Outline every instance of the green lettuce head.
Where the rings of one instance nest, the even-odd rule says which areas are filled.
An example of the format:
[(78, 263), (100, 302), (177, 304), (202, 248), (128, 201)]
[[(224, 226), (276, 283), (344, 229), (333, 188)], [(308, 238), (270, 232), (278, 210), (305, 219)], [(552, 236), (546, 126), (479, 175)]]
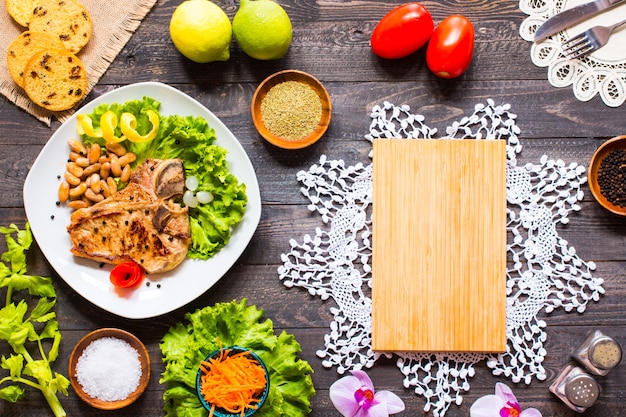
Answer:
[(313, 370), (307, 362), (298, 358), (301, 347), (294, 337), (283, 331), (278, 336), (274, 332), (273, 325), (270, 319), (263, 320), (263, 311), (247, 304), (244, 298), (241, 302), (219, 303), (214, 306), (197, 310), (185, 316), (185, 322), (176, 324), (163, 337), (160, 344), (165, 369), (159, 383), (167, 383), (167, 388), (164, 393), (166, 417), (206, 417), (208, 413), (201, 404), (197, 396), (195, 387), (196, 373), (200, 363), (207, 355), (223, 346), (237, 345), (251, 349), (262, 359), (268, 369), (270, 377), (270, 393), (264, 405), (255, 416), (264, 417), (294, 417), (307, 416), (310, 412), (310, 399), (315, 393), (311, 375)]

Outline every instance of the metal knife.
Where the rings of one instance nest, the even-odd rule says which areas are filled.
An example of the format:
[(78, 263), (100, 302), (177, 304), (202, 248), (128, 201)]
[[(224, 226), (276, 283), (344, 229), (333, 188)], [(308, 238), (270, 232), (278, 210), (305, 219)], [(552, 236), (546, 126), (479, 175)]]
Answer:
[(626, 0), (597, 0), (588, 2), (563, 11), (551, 17), (538, 28), (534, 36), (534, 41), (538, 42), (567, 28), (592, 17), (618, 4), (626, 1)]

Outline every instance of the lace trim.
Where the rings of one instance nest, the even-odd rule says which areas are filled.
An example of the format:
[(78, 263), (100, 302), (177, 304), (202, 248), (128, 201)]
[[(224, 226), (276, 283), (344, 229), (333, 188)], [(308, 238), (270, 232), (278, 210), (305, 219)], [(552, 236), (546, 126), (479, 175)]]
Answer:
[[(547, 323), (537, 317), (540, 312), (550, 313), (557, 308), (583, 313), (589, 301), (597, 301), (604, 292), (602, 278), (593, 278), (594, 263), (579, 259), (574, 248), (558, 235), (558, 225), (568, 223), (570, 212), (580, 210), (579, 202), (583, 197), (582, 185), (586, 182), (585, 168), (575, 163), (569, 164), (543, 156), (538, 164), (517, 165), (517, 156), (522, 150), (518, 137), (520, 131), (508, 104), (497, 106), (491, 99), (485, 104), (477, 104), (472, 114), (446, 128), (445, 138), (507, 141), (507, 206), (508, 224), (507, 255), (512, 266), (507, 271), (507, 352), (499, 355), (469, 354), (424, 354), (397, 352), (385, 356), (397, 358), (397, 365), (403, 376), (403, 385), (426, 399), (424, 412), (432, 411), (435, 417), (444, 416), (451, 404), (461, 405), (463, 393), (469, 390), (475, 364), (484, 360), (494, 375), (507, 377), (512, 381), (530, 384), (533, 379), (544, 380), (547, 374), (542, 365), (546, 355)], [(330, 331), (324, 336), (324, 347), (316, 352), (325, 367), (335, 367), (340, 375), (349, 370), (373, 367), (380, 354), (371, 350), (371, 197), (372, 173), (371, 164), (348, 165), (342, 160), (331, 160), (322, 154), (318, 163), (297, 174), (301, 192), (310, 202), (307, 209), (321, 216), (322, 225), (300, 240), (290, 239), (290, 250), (282, 255), (278, 274), (285, 287), (300, 287), (324, 301), (332, 299)], [(387, 102), (375, 107), (371, 111), (372, 121), (366, 139), (389, 138), (428, 139), (435, 137), (437, 129), (428, 127), (423, 116), (411, 113), (409, 106), (397, 106)]]
[[(610, 56), (610, 45), (602, 49), (602, 54), (595, 53), (581, 59), (574, 60), (565, 58), (562, 46), (566, 39), (564, 33), (559, 33), (538, 44), (533, 43), (531, 47), (531, 59), (536, 66), (548, 69), (548, 80), (552, 86), (560, 88), (572, 86), (574, 96), (579, 100), (585, 102), (598, 95), (608, 107), (620, 107), (626, 100), (626, 56), (618, 56), (624, 52), (618, 52), (617, 56)], [(519, 31), (522, 38), (527, 41), (533, 42), (535, 32), (548, 18), (563, 10), (567, 2), (562, 0), (520, 0), (519, 6), (522, 12), (529, 15), (521, 25)], [(611, 21), (604, 22), (599, 21), (598, 24), (615, 23)], [(623, 39), (613, 41), (619, 44)], [(614, 37), (623, 36), (615, 33)], [(615, 15), (619, 17), (619, 10)]]

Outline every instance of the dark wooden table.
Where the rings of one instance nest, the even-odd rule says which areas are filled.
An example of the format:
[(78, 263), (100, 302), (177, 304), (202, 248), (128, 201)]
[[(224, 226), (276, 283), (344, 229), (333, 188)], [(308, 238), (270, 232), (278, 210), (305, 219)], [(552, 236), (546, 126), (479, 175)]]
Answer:
[[(97, 328), (113, 326), (129, 330), (141, 338), (149, 348), (153, 372), (148, 390), (134, 405), (120, 411), (108, 412), (92, 409), (81, 402), (73, 392), (60, 400), (70, 416), (163, 416), (163, 386), (157, 381), (163, 369), (158, 343), (165, 332), (189, 311), (216, 303), (247, 298), (273, 320), (276, 328), (293, 333), (303, 347), (302, 357), (312, 363), (317, 394), (314, 398), (312, 416), (339, 416), (329, 399), (328, 388), (339, 376), (334, 369), (324, 369), (315, 352), (322, 347), (331, 317), (328, 302), (309, 296), (306, 291), (284, 288), (277, 275), (281, 254), (289, 250), (288, 239), (301, 237), (319, 225), (319, 216), (308, 211), (294, 174), (315, 164), (322, 153), (348, 163), (367, 162), (371, 144), (364, 139), (369, 127), (371, 107), (386, 100), (398, 104), (409, 104), (414, 112), (423, 114), (439, 131), (488, 97), (499, 103), (510, 103), (518, 118), (523, 149), (519, 162), (535, 162), (543, 155), (587, 165), (595, 149), (607, 139), (626, 132), (624, 108), (607, 108), (598, 97), (586, 103), (577, 101), (570, 88), (557, 89), (549, 86), (545, 69), (537, 68), (529, 59), (530, 44), (519, 37), (519, 26), (525, 17), (514, 0), (424, 2), (437, 22), (456, 12), (470, 17), (476, 28), (476, 52), (471, 68), (459, 80), (447, 81), (435, 78), (426, 68), (424, 50), (398, 61), (382, 61), (371, 53), (368, 39), (377, 21), (399, 1), (281, 1), (294, 23), (294, 39), (288, 55), (279, 61), (261, 62), (248, 58), (233, 44), (230, 61), (200, 65), (184, 59), (172, 45), (167, 25), (178, 1), (159, 1), (89, 95), (88, 101), (117, 87), (141, 81), (159, 81), (173, 86), (202, 102), (230, 128), (248, 153), (258, 176), (263, 204), (260, 224), (245, 253), (217, 285), (190, 304), (156, 319), (134, 320), (120, 318), (103, 311), (81, 298), (54, 272), (35, 244), (29, 255), (29, 273), (53, 277), (58, 297), (57, 311), (63, 339), (55, 370), (66, 374), (69, 353), (80, 337)], [(469, 406), (480, 396), (493, 392), (496, 381), (510, 384), (524, 407), (538, 407), (545, 416), (577, 416), (548, 391), (549, 385), (588, 330), (602, 329), (626, 345), (626, 221), (603, 210), (593, 199), (586, 186), (582, 210), (572, 215), (569, 225), (560, 226), (559, 234), (573, 245), (582, 259), (597, 263), (595, 275), (605, 279), (606, 294), (582, 315), (558, 310), (548, 316), (546, 367), (549, 379), (526, 386), (495, 377), (481, 363), (461, 406), (452, 405), (446, 416), (469, 416)], [(333, 100), (333, 120), (324, 140), (304, 151), (282, 151), (266, 144), (253, 128), (249, 108), (254, 89), (268, 74), (287, 68), (304, 70), (318, 77), (326, 86)], [(47, 127), (2, 97), (0, 101), (0, 224), (23, 226), (26, 220), (21, 189), (31, 165), (59, 123)], [(603, 417), (626, 415), (626, 361), (602, 380), (603, 392), (600, 401), (584, 415)], [(400, 394), (407, 406), (406, 416), (424, 415), (422, 399), (401, 386), (401, 376), (393, 360), (384, 360), (369, 371), (378, 389), (388, 389)], [(26, 399), (16, 404), (0, 402), (1, 416), (47, 416), (51, 414), (39, 392), (29, 390)], [(239, 3), (233, 0), (217, 0), (231, 18)]]

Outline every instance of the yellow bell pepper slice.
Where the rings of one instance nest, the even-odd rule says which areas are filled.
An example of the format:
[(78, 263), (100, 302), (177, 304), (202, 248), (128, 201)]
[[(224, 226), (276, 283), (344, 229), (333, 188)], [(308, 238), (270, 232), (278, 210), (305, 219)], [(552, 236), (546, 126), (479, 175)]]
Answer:
[(146, 114), (152, 126), (151, 130), (145, 135), (141, 135), (136, 131), (137, 119), (133, 114), (125, 112), (121, 115), (120, 124), (120, 128), (125, 137), (132, 142), (146, 142), (152, 140), (156, 137), (159, 127), (159, 117), (157, 113), (151, 110), (147, 110)]
[(123, 135), (120, 137), (115, 137), (115, 129), (118, 124), (118, 120), (117, 116), (113, 111), (109, 110), (102, 115), (100, 122), (100, 127), (102, 131), (102, 136), (106, 141), (108, 143), (115, 143), (124, 141), (126, 139)]
[(102, 137), (102, 133), (101, 129), (95, 130), (93, 127), (93, 123), (92, 118), (85, 114), (77, 114), (77, 133), (80, 135), (86, 135), (92, 137)]

